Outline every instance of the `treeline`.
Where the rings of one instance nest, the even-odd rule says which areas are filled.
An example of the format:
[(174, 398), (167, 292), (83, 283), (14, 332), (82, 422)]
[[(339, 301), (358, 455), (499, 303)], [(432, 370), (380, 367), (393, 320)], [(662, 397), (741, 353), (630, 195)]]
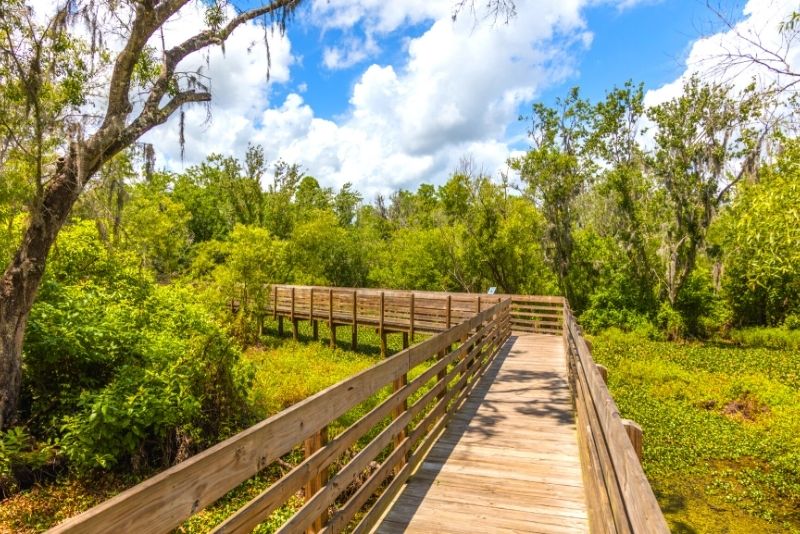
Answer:
[[(769, 96), (749, 88), (742, 93), (691, 78), (677, 98), (646, 110), (640, 85), (613, 89), (601, 103), (587, 102), (575, 89), (553, 106), (535, 105), (529, 118), (531, 150), (510, 162), (514, 176), (488, 177), (467, 160), (438, 186), (426, 184), (367, 202), (349, 183), (336, 190), (324, 187), (295, 164), (268, 164), (260, 147), (251, 146), (241, 159), (216, 155), (182, 173), (154, 172), (151, 151), (127, 151), (113, 159), (80, 197), (54, 247), (25, 334), (22, 391), (17, 426), (1, 435), (0, 488), (6, 493), (47, 466), (56, 471), (66, 463), (83, 472), (117, 466), (142, 470), (171, 464), (223, 438), (262, 415), (247, 409), (251, 370), (241, 357), (242, 347), (261, 341), (258, 325), (272, 282), (482, 292), (495, 285), (500, 293), (565, 294), (587, 329), (614, 326), (672, 338), (723, 335), (728, 328), (744, 325), (797, 325), (800, 300), (800, 141), (786, 134), (786, 125), (774, 120), (776, 105)], [(35, 195), (25, 178), (26, 167), (7, 164), (0, 171), (0, 253), (7, 264), (18, 245), (27, 216), (25, 200)], [(230, 301), (239, 302), (238, 313), (231, 313)]]
[(536, 103), (529, 118), (531, 150), (509, 162), (517, 177), (489, 177), (467, 159), (439, 187), (424, 183), (415, 191), (402, 190), (367, 203), (349, 183), (337, 190), (325, 188), (297, 166), (280, 162), (269, 168), (260, 147), (251, 146), (242, 159), (214, 155), (183, 173), (151, 173), (138, 180), (132, 153), (122, 155), (104, 170), (101, 180), (79, 206), (76, 217), (96, 222), (99, 240), (109, 249), (131, 253), (162, 282), (189, 284), (202, 291), (215, 289), (214, 302), (241, 300), (245, 317), (263, 302), (262, 290), (271, 282), (482, 292), (493, 286), (506, 293), (564, 294), (588, 327), (653, 328), (671, 337), (708, 336), (737, 325), (779, 325), (798, 310), (800, 291), (798, 251), (798, 142), (781, 131), (789, 125), (775, 118), (776, 104), (768, 94), (704, 83), (692, 77), (677, 98), (646, 110), (641, 87), (628, 83), (594, 104), (582, 98), (576, 88), (552, 107)]

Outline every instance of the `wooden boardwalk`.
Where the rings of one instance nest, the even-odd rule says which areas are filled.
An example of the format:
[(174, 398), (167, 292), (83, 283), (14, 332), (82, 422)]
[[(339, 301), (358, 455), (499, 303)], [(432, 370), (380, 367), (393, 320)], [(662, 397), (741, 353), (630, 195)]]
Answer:
[[(599, 534), (669, 534), (669, 529), (641, 466), (642, 431), (634, 422), (623, 419), (605, 384), (606, 371), (595, 364), (590, 349), (565, 299), (550, 296), (458, 294), (365, 289), (274, 286), (271, 305), (260, 305), (278, 319), (289, 318), (296, 337), (298, 321), (309, 320), (316, 335), (319, 320), (329, 323), (334, 346), (336, 326), (351, 325), (355, 345), (359, 326), (377, 329), (384, 349), (388, 332), (402, 332), (405, 346), (419, 330), (433, 335), (319, 392), (53, 528), (52, 534), (104, 534), (111, 531), (162, 534), (176, 531), (184, 521), (258, 473), (302, 447), (304, 459), (211, 530), (213, 534), (247, 534), (302, 493), (305, 503), (279, 527), (278, 534), (351, 532), (355, 534), (409, 532), (453, 533), (588, 532)], [(382, 391), (390, 394), (344, 430), (341, 418)]]
[(415, 475), (411, 477), (375, 531), (386, 534), (403, 532), (426, 533), (434, 532), (449, 533), (529, 532), (546, 533), (587, 532), (589, 528), (576, 431), (568, 383), (564, 345), (561, 337), (538, 334), (521, 334), (509, 338), (463, 406), (453, 418)]

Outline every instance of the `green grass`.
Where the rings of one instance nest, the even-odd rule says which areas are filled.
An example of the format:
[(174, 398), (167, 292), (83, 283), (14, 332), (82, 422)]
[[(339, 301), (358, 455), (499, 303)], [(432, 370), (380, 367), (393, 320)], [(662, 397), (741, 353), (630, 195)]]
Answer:
[(795, 351), (717, 343), (675, 343), (650, 341), (641, 337), (612, 330), (593, 338), (595, 359), (609, 368), (609, 387), (624, 417), (635, 420), (645, 431), (645, 470), (673, 531), (742, 533), (761, 532), (800, 532), (800, 355)]

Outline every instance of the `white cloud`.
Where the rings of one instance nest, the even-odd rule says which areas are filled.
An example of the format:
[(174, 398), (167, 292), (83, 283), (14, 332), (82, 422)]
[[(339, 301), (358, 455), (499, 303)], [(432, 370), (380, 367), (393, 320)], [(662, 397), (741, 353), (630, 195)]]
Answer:
[(427, 21), (443, 19), (450, 15), (453, 4), (452, 0), (409, 0), (397, 1), (375, 0), (313, 0), (311, 10), (314, 23), (324, 29), (336, 28), (341, 29), (349, 29), (359, 23), (363, 23), (373, 31), (384, 33), (391, 32), (406, 24), (416, 24)]
[(369, 58), (374, 56), (380, 52), (380, 48), (372, 36), (368, 35), (365, 39), (360, 39), (352, 37), (346, 39), (342, 46), (326, 47), (323, 53), (323, 63), (326, 68), (333, 70), (343, 69), (351, 67)]
[[(417, 37), (405, 40), (405, 59), (396, 65), (374, 64), (367, 66), (354, 82), (347, 112), (334, 120), (320, 118), (304, 100), (302, 88), (268, 107), (268, 84), (253, 72), (263, 72), (256, 51), (252, 56), (244, 53), (257, 27), (227, 45), (227, 59), (212, 54), (211, 69), (215, 99), (210, 123), (204, 126), (205, 114), (199, 107), (187, 112), (186, 163), (198, 163), (210, 151), (242, 156), (248, 141), (264, 145), (268, 159), (298, 163), (325, 185), (338, 186), (349, 181), (368, 197), (401, 187), (413, 188), (422, 181), (442, 183), (464, 155), (471, 155), (478, 166), (491, 173), (505, 167), (505, 159), (511, 154), (509, 126), (515, 125), (520, 108), (547, 87), (559, 83), (575, 71), (575, 52), (589, 46), (592, 38), (580, 11), (598, 0), (545, 0), (517, 4), (519, 14), (507, 24), (477, 23), (467, 14), (452, 22), (452, 0), (388, 2), (381, 0), (320, 0), (312, 4), (310, 15), (319, 27), (345, 32), (356, 23), (362, 35), (375, 36), (377, 48), (381, 36), (410, 24), (426, 23), (428, 28)], [(370, 54), (368, 40), (345, 42), (329, 48), (328, 68), (339, 68), (362, 61)], [(170, 126), (148, 136), (170, 166), (179, 168), (176, 118)], [(279, 40), (277, 46), (281, 53), (274, 81), (287, 82), (292, 59), (289, 41)], [(312, 85), (311, 91), (326, 90)]]
[[(399, 66), (373, 64), (366, 68), (353, 87), (348, 115), (335, 123), (315, 117), (312, 109), (297, 95), (290, 95), (280, 108), (264, 111), (255, 140), (264, 144), (269, 155), (300, 163), (325, 184), (338, 186), (349, 180), (368, 196), (400, 187), (414, 187), (422, 181), (442, 182), (464, 154), (469, 154), (490, 173), (502, 167), (509, 154), (506, 129), (516, 121), (520, 104), (531, 100), (543, 88), (564, 79), (573, 69), (572, 51), (590, 41), (580, 12), (583, 2), (554, 0), (533, 6), (520, 4), (518, 16), (507, 25), (475, 25), (471, 19), (450, 20), (450, 2), (439, 2), (439, 17), (423, 35), (408, 42), (406, 63)], [(408, 20), (408, 16), (382, 2), (365, 16), (378, 27), (389, 28), (398, 21)], [(355, 16), (349, 4), (330, 20), (348, 20)]]
[[(178, 70), (193, 71), (199, 69), (207, 76), (212, 102), (208, 110), (202, 104), (185, 108), (185, 160), (187, 164), (197, 163), (213, 152), (238, 156), (242, 155), (257, 126), (253, 121), (269, 104), (270, 85), (290, 81), (290, 68), (294, 61), (288, 37), (268, 29), (271, 65), (267, 82), (267, 55), (264, 27), (250, 21), (239, 27), (225, 43), (225, 48), (215, 47), (191, 55), (180, 63)], [(154, 144), (160, 163), (177, 170), (182, 168), (179, 138), (179, 114), (175, 114), (166, 124), (152, 130), (141, 140)], [(165, 26), (164, 37), (168, 47), (189, 37), (203, 27), (203, 14), (200, 6), (191, 3)]]

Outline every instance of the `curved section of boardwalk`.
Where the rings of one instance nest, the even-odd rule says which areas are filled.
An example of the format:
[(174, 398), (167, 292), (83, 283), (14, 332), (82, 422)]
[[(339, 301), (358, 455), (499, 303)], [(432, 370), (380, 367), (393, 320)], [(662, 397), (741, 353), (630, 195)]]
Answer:
[(381, 533), (416, 532), (465, 533), (518, 532), (559, 533), (588, 531), (587, 513), (575, 425), (567, 380), (563, 338), (535, 333), (511, 336), (461, 409), (453, 418), (425, 461), (400, 494), (375, 531)]

